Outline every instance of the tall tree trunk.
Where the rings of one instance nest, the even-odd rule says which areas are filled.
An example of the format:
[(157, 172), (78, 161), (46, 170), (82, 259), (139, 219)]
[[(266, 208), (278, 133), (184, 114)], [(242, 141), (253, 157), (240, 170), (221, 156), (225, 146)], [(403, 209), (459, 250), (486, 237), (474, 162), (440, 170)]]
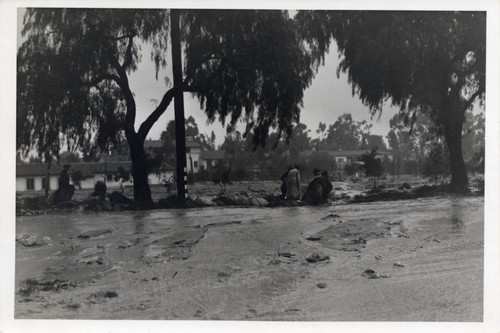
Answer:
[(187, 196), (186, 179), (187, 175), (186, 171), (186, 150), (185, 133), (184, 114), (183, 91), (182, 63), (181, 56), (181, 49), (179, 21), (179, 11), (174, 9), (170, 10), (171, 26), (172, 56), (172, 63), (174, 86), (176, 88), (174, 102), (175, 113), (176, 147), (176, 167), (177, 189), (177, 195), (179, 199), (183, 201)]
[(147, 162), (143, 142), (138, 138), (137, 134), (130, 131), (131, 130), (126, 130), (126, 136), (129, 144), (132, 163), (132, 172), (134, 188), (134, 200), (140, 204), (148, 204), (152, 203), (151, 191), (148, 182)]
[(449, 121), (444, 124), (444, 133), (449, 153), (450, 161), (451, 183), (452, 191), (459, 193), (466, 193), (469, 191), (468, 186), (468, 178), (462, 152), (462, 138), (463, 116), (461, 112), (462, 116), (456, 115), (456, 117), (450, 117)]

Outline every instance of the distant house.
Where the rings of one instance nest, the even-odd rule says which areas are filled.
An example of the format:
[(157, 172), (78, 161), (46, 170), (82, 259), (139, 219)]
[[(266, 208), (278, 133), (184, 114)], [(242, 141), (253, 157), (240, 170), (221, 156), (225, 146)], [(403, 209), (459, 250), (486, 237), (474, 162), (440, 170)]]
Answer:
[[(31, 163), (27, 164), (16, 164), (16, 191), (40, 191), (45, 189), (46, 187), (47, 165), (39, 163)], [(62, 170), (62, 165), (52, 165), (49, 171), (49, 189), (58, 189), (58, 179), (59, 175)]]
[(219, 162), (227, 160), (230, 158), (225, 152), (226, 151), (218, 150), (209, 150), (205, 151), (202, 151), (200, 156), (204, 169), (206, 170), (214, 166)]
[[(93, 189), (97, 181), (101, 180), (105, 182), (108, 188), (121, 187), (120, 179), (115, 179), (120, 166), (127, 171), (131, 171), (131, 162), (127, 161), (114, 161), (112, 162), (80, 163), (75, 163), (71, 164), (70, 176), (77, 172), (81, 172), (82, 176), (79, 186), (83, 189)], [(40, 163), (23, 163), (16, 165), (16, 191), (37, 191), (44, 190), (46, 185), (47, 165)], [(54, 190), (58, 189), (58, 181), (63, 165), (59, 164), (53, 164), (49, 171), (49, 190)], [(71, 176), (71, 183), (74, 183)]]
[[(96, 183), (100, 180), (105, 182), (108, 188), (118, 188), (122, 186), (133, 186), (131, 179), (122, 183), (122, 180), (117, 177), (119, 173), (118, 171), (120, 167), (131, 174), (131, 161), (109, 161), (107, 162), (83, 163), (75, 163), (71, 164), (70, 175), (80, 171), (83, 177), (79, 185), (74, 183), (72, 176), (70, 181), (79, 188), (86, 189), (93, 189)], [(16, 191), (24, 192), (27, 191), (40, 191), (45, 189), (47, 172), (47, 165), (40, 163), (25, 163), (16, 165)], [(53, 164), (49, 171), (49, 190), (54, 190), (58, 189), (58, 181), (62, 166), (61, 164)], [(149, 184), (161, 184), (165, 178), (173, 176), (173, 167), (168, 167), (164, 174), (150, 174), (148, 178)]]
[[(355, 162), (360, 162), (362, 155), (366, 154), (370, 152), (369, 150), (335, 150), (337, 151), (323, 150), (333, 157), (334, 157), (337, 164), (345, 164)], [(386, 157), (390, 160), (392, 160), (394, 154), (390, 151), (377, 151), (376, 154), (377, 157)]]
[[(345, 177), (344, 169), (346, 165), (352, 163), (362, 165), (363, 163), (361, 160), (362, 156), (370, 152), (370, 150), (326, 150), (319, 150), (327, 153), (335, 159), (336, 164), (334, 172), (335, 172), (334, 176), (339, 179), (341, 179)], [(386, 159), (392, 162), (393, 158), (393, 151), (376, 151), (376, 158)]]
[[(230, 159), (225, 152), (220, 150), (204, 150), (201, 144), (195, 141), (193, 137), (186, 137), (186, 163), (187, 173), (196, 173), (200, 172), (202, 168), (206, 170), (212, 166), (215, 166), (217, 162)], [(149, 139), (144, 142), (144, 146), (145, 150), (158, 151), (163, 149), (163, 141), (159, 140), (153, 140)]]
[(193, 137), (186, 137), (186, 155), (187, 173), (197, 173), (200, 171), (201, 161), (202, 145), (193, 140)]

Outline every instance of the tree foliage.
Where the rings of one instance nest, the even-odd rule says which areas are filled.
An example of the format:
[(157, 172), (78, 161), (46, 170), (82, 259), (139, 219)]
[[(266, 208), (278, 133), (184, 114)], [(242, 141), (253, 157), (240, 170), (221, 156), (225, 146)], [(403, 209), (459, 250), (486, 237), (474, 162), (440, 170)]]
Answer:
[(346, 72), (353, 91), (368, 106), (373, 114), (380, 111), (385, 101), (390, 100), (393, 106), (398, 106), (407, 124), (412, 125), (419, 114), (425, 113), (434, 121), (439, 133), (445, 136), (450, 158), (450, 168), (452, 176), (452, 187), (457, 191), (467, 191), (467, 176), (461, 150), (461, 138), (464, 115), (477, 99), (483, 102), (485, 89), (486, 16), (484, 12), (424, 12), (410, 11), (406, 12), (344, 11), (302, 11), (296, 16), (302, 25), (304, 33), (318, 64), (322, 62), (333, 38), (336, 42), (342, 58), (336, 73)]
[(95, 146), (117, 145), (124, 133), (129, 144), (133, 168), (135, 200), (150, 201), (151, 195), (147, 180), (147, 166), (143, 143), (152, 126), (162, 116), (178, 90), (191, 92), (198, 98), (211, 123), (217, 119), (225, 123), (227, 118), (231, 130), (240, 118), (247, 122), (246, 134), (253, 132), (253, 145), (264, 145), (271, 127), (280, 134), (291, 134), (293, 124), (298, 122), (304, 89), (311, 83), (314, 72), (309, 65), (309, 54), (301, 40), (295, 24), (286, 11), (266, 11), (174, 10), (181, 17), (182, 33), (181, 40), (184, 47), (184, 78), (178, 86), (166, 88), (158, 105), (136, 131), (136, 103), (129, 82), (129, 75), (136, 70), (142, 58), (141, 47), (146, 44), (151, 48), (151, 57), (156, 67), (156, 79), (160, 68), (167, 66), (167, 52), (170, 41), (171, 10), (123, 9), (29, 8), (26, 12), (22, 34), (26, 39), (18, 51), (18, 126), (17, 148), (26, 152), (33, 148), (57, 156), (63, 141), (71, 150), (86, 147), (88, 159), (92, 159), (97, 155)]
[(301, 39), (295, 23), (289, 16), (287, 11), (222, 10), (190, 10), (185, 13), (183, 24), (185, 47), (185, 65), (186, 83), (197, 88), (194, 94), (199, 100), (211, 123), (218, 118), (223, 124), (228, 123), (230, 129), (234, 127), (240, 118), (245, 119), (247, 126), (244, 135), (253, 130), (252, 144), (257, 145), (264, 145), (271, 128), (278, 131), (278, 140), (282, 134), (291, 135), (294, 123), (298, 125), (304, 90), (310, 85), (314, 72), (310, 65), (310, 56)]

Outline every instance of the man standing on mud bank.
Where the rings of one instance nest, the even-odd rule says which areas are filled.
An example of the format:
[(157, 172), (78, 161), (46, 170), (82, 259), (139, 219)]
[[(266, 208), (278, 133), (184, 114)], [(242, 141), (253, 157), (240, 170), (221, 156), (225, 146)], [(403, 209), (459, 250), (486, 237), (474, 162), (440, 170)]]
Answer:
[(300, 184), (301, 180), (300, 175), (300, 170), (298, 166), (296, 166), (289, 170), (287, 178), (287, 186), (286, 199), (293, 200), (300, 200), (301, 196), (301, 191)]
[(57, 203), (62, 202), (71, 201), (75, 189), (73, 185), (70, 185), (70, 174), (69, 176), (70, 165), (67, 164), (63, 166), (63, 170), (61, 171), (59, 179), (59, 187), (56, 191), (53, 196), (53, 203)]

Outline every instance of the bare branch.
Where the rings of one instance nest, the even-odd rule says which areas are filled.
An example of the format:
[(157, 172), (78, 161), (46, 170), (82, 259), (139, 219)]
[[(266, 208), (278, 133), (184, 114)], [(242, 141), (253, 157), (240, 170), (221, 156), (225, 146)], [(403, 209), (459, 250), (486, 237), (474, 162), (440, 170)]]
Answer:
[(109, 74), (110, 73), (107, 73), (100, 75), (95, 78), (94, 79), (87, 82), (83, 81), (81, 81), (81, 84), (88, 87), (97, 87), (99, 83), (105, 80), (110, 80), (114, 81), (118, 83), (118, 82), (120, 79), (117, 75)]
[(105, 36), (106, 39), (112, 40), (116, 41), (128, 38), (132, 38), (136, 36), (136, 34), (132, 33), (130, 34), (129, 34), (121, 36)]
[(478, 89), (464, 104), (463, 107), (462, 112), (465, 112), (471, 105), (477, 97), (481, 95), (481, 89)]
[(158, 106), (141, 125), (138, 131), (138, 136), (139, 140), (143, 142), (146, 138), (147, 135), (152, 127), (160, 117), (165, 111), (175, 96), (176, 90), (175, 88), (170, 88), (164, 95), (159, 105)]

